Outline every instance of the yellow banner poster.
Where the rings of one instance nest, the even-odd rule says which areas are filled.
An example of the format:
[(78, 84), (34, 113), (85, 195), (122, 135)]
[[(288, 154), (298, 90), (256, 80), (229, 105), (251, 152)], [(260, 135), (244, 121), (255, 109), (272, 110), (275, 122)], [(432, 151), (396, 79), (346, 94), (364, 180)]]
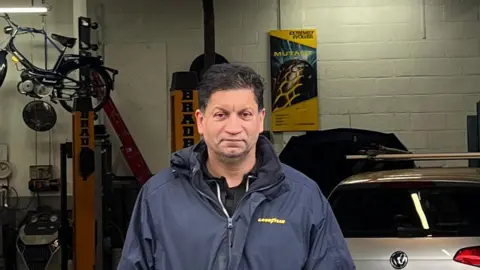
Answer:
[(274, 30), (269, 32), (270, 40), (271, 89), (272, 109), (272, 132), (299, 131), (311, 131), (319, 129), (319, 112), (317, 82), (317, 37), (315, 29), (304, 29), (302, 30)]

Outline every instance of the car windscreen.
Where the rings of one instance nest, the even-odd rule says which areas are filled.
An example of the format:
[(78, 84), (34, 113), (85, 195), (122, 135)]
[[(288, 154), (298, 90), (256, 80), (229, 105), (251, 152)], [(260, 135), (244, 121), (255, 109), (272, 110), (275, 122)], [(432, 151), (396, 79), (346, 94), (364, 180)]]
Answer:
[(480, 215), (478, 211), (480, 204), (480, 185), (424, 182), (414, 183), (358, 184), (339, 187), (333, 192), (329, 198), (330, 203), (345, 237), (372, 237), (376, 238), (391, 237), (480, 237)]

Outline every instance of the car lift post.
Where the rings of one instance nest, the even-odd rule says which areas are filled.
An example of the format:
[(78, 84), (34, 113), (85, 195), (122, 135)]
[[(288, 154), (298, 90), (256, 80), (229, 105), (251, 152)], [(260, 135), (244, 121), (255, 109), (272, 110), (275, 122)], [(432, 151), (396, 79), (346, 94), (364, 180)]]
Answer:
[(171, 113), (171, 153), (193, 145), (199, 142), (200, 138), (195, 120), (195, 111), (199, 108), (198, 91), (196, 89), (198, 85), (198, 78), (196, 72), (174, 72), (172, 78), (172, 82), (170, 91)]
[(67, 159), (72, 157), (72, 142), (67, 142), (60, 145), (60, 170), (61, 174), (60, 181), (61, 192), (60, 190), (61, 204), (61, 228), (59, 236), (59, 240), (61, 249), (61, 270), (69, 270), (69, 261), (71, 250), (69, 247), (71, 243), (71, 236), (72, 236), (70, 223), (69, 220), (67, 190), (67, 186), (68, 182), (67, 178)]
[[(94, 177), (95, 165), (95, 141), (94, 126), (95, 114), (93, 110), (92, 101), (87, 88), (82, 88), (78, 98), (74, 100), (73, 119), (73, 146), (72, 150), (73, 168), (73, 265), (74, 270), (86, 270), (95, 269), (96, 240), (95, 181)], [(90, 18), (82, 17), (78, 17), (79, 47), (80, 54), (89, 54), (90, 44), (90, 31), (93, 25)], [(90, 71), (87, 67), (80, 70), (80, 81), (85, 84), (88, 84), (90, 79)]]

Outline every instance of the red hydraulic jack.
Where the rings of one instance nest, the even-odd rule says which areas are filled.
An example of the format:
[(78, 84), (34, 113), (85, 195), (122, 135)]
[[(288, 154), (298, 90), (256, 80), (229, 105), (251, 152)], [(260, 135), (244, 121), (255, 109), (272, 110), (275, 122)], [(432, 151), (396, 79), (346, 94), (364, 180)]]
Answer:
[(114, 103), (110, 97), (103, 109), (110, 121), (122, 144), (121, 151), (125, 158), (132, 172), (139, 182), (142, 186), (152, 175), (143, 157), (134, 140), (127, 127)]

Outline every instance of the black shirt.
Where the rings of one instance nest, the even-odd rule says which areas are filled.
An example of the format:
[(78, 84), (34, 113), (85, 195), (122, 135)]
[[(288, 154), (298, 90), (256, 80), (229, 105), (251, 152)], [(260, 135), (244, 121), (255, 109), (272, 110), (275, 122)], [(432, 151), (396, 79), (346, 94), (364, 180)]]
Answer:
[(256, 172), (259, 160), (257, 156), (257, 162), (251, 172), (245, 175), (244, 176), (242, 181), (239, 186), (233, 187), (229, 187), (225, 177), (216, 177), (211, 174), (208, 169), (206, 164), (208, 157), (207, 150), (202, 157), (201, 163), (203, 172), (204, 178), (212, 189), (213, 193), (218, 197), (220, 195), (221, 202), (231, 217), (233, 213), (239, 202), (245, 194), (248, 187), (255, 178), (249, 176), (256, 176)]

